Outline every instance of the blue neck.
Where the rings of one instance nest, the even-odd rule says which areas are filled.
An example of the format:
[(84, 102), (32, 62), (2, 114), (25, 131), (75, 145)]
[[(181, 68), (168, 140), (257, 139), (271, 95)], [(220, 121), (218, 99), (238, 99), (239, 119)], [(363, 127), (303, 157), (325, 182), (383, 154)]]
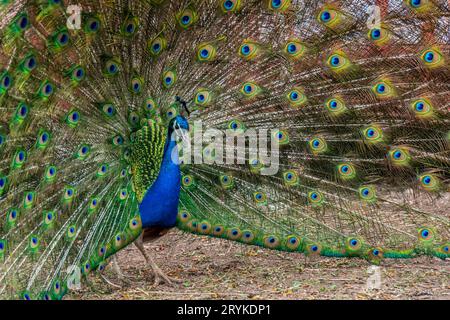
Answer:
[[(139, 207), (140, 214), (143, 224), (143, 228), (158, 227), (165, 227), (169, 228), (175, 226), (178, 209), (179, 195), (181, 187), (181, 175), (178, 163), (178, 152), (172, 152), (176, 147), (176, 141), (171, 141), (171, 130), (169, 130), (168, 136), (164, 150), (164, 154), (158, 178), (147, 192)], [(172, 162), (172, 153), (174, 153), (174, 158)]]

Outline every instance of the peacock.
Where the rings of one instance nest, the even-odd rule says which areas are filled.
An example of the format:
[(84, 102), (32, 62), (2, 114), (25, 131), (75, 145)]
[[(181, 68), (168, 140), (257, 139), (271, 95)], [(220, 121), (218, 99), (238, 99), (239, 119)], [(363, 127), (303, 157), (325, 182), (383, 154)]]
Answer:
[(171, 282), (145, 249), (142, 243), (162, 236), (174, 226), (188, 233), (221, 238), (270, 249), (339, 258), (361, 258), (378, 265), (385, 259), (401, 259), (427, 255), (432, 259), (449, 257), (450, 211), (450, 2), (443, 0), (0, 0), (0, 298), (60, 300), (72, 287), (74, 273), (87, 280), (92, 272), (102, 273), (118, 251), (134, 243), (140, 249), (158, 282)]

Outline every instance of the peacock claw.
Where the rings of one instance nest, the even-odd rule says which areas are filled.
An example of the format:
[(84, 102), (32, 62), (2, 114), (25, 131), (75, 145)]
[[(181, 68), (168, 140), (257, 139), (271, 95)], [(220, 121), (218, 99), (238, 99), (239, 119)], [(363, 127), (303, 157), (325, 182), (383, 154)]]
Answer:
[(131, 284), (133, 280), (137, 282), (137, 278), (129, 275), (124, 274), (118, 263), (117, 258), (116, 256), (113, 256), (112, 260), (112, 264), (114, 272), (116, 273), (119, 279), (127, 284)]
[(179, 283), (182, 283), (183, 281), (179, 279), (170, 277), (163, 272), (156, 264), (155, 264), (151, 266), (153, 270), (154, 282), (154, 286), (158, 286), (162, 284), (166, 284), (172, 286), (174, 286)]
[(154, 278), (154, 286), (157, 286), (161, 284), (165, 283), (172, 286), (176, 283), (182, 283), (183, 281), (179, 279), (172, 278), (166, 275), (158, 266), (154, 261), (151, 255), (148, 254), (145, 249), (142, 239), (142, 234), (135, 242), (136, 247), (137, 247), (144, 257), (148, 266), (151, 268), (151, 271)]

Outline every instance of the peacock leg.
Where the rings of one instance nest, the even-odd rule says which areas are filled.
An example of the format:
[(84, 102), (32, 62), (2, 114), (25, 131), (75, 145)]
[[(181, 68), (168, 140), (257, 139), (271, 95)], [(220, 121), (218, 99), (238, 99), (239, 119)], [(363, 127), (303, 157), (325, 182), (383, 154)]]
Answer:
[(118, 262), (117, 257), (115, 254), (112, 258), (112, 266), (114, 271), (117, 275), (120, 280), (125, 282), (128, 284), (130, 284), (130, 280), (127, 279), (137, 280), (136, 279), (135, 277), (124, 274)]
[(154, 283), (156, 287), (160, 284), (165, 283), (172, 285), (176, 283), (182, 282), (182, 280), (172, 278), (166, 275), (157, 265), (154, 261), (152, 257), (146, 252), (143, 241), (143, 234), (141, 234), (141, 235), (135, 242), (136, 247), (137, 247), (144, 257), (147, 263), (151, 268), (154, 276)]
[(119, 285), (114, 283), (107, 278), (107, 277), (102, 274), (100, 274), (101, 277), (104, 282), (113, 287), (120, 288), (121, 288), (123, 287)]

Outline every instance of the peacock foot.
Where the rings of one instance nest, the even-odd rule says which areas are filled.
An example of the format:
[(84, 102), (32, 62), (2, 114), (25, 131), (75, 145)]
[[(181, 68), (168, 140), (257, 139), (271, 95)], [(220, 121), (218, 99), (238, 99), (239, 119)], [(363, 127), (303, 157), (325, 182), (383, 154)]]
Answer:
[(158, 286), (162, 284), (169, 284), (167, 285), (173, 286), (178, 283), (182, 283), (183, 281), (179, 279), (171, 277), (170, 277), (161, 270), (156, 264), (152, 263), (152, 265), (151, 263), (152, 273), (154, 277), (154, 286)]
[(113, 256), (112, 261), (112, 266), (114, 271), (119, 279), (127, 284), (131, 284), (133, 281), (137, 281), (138, 280), (136, 277), (129, 275), (125, 274), (122, 270), (119, 264), (116, 256)]

